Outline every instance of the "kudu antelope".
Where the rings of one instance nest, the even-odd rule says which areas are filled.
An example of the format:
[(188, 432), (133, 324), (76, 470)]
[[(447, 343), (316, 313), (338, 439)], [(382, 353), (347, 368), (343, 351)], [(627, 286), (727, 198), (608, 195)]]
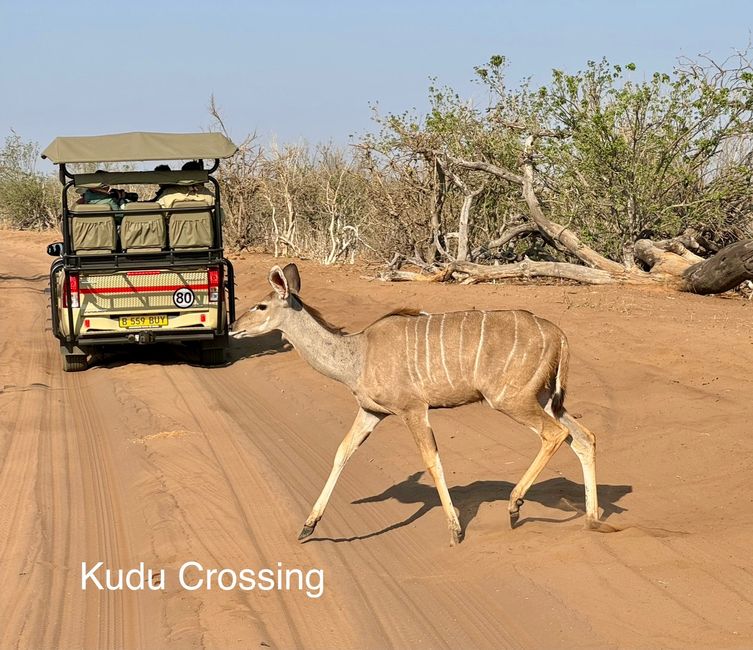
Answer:
[(332, 471), (298, 538), (302, 540), (313, 533), (346, 462), (382, 419), (394, 413), (409, 427), (437, 490), (447, 518), (452, 544), (459, 542), (462, 532), (445, 480), (436, 441), (428, 419), (429, 407), (454, 407), (482, 400), (533, 430), (541, 439), (540, 451), (511, 493), (508, 507), (511, 526), (515, 526), (526, 492), (563, 442), (567, 442), (581, 462), (584, 477), (587, 527), (599, 528), (595, 463), (595, 436), (566, 412), (563, 404), (569, 356), (567, 339), (561, 330), (553, 324), (526, 311), (463, 311), (433, 314), (398, 312), (386, 315), (358, 333), (345, 335), (325, 322), (318, 313), (300, 300), (300, 278), (297, 267), (290, 263), (283, 269), (275, 265), (268, 276), (274, 291), (240, 317), (233, 326), (237, 336), (255, 336), (279, 329), (307, 362), (320, 373), (344, 383), (352, 391), (360, 407), (356, 419), (337, 450)]

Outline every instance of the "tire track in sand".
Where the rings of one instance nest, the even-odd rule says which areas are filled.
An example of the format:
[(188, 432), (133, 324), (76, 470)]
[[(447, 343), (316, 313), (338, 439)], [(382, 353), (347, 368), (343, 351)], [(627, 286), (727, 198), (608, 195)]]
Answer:
[(49, 332), (47, 299), (37, 290), (18, 292), (13, 317), (2, 325), (10, 331), (11, 340), (24, 341), (5, 370), (12, 375), (16, 390), (0, 394), (0, 408), (10, 427), (4, 427), (0, 448), (4, 449), (0, 474), (0, 575), (4, 589), (0, 601), (0, 647), (50, 647), (94, 645), (105, 648), (120, 648), (137, 644), (140, 629), (137, 603), (127, 601), (122, 592), (81, 592), (80, 587), (81, 560), (103, 559), (111, 566), (128, 566), (126, 528), (121, 516), (111, 454), (106, 445), (105, 424), (98, 410), (98, 402), (82, 376), (61, 375), (56, 343)]

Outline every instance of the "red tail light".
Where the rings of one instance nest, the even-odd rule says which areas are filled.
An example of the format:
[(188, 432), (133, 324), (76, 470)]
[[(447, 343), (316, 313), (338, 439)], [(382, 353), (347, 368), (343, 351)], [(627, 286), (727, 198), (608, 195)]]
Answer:
[(63, 294), (63, 306), (67, 308), (68, 304), (67, 296), (68, 294), (68, 288), (70, 288), (71, 302), (71, 307), (75, 308), (79, 308), (80, 304), (79, 293), (79, 277), (77, 273), (70, 273), (66, 279), (66, 285)]
[(208, 298), (209, 302), (218, 302), (219, 298), (219, 293), (220, 273), (219, 268), (215, 267), (208, 268)]

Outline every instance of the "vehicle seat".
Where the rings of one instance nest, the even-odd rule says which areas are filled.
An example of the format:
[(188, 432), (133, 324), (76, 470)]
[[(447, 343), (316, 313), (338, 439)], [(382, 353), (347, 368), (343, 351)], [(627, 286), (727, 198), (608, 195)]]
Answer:
[[(183, 251), (200, 250), (212, 247), (214, 232), (212, 214), (210, 210), (200, 212), (186, 213), (172, 213), (169, 217), (169, 233), (170, 245), (174, 250)], [(197, 201), (181, 201), (176, 203), (171, 207), (178, 208), (197, 208)]]
[(110, 211), (110, 206), (103, 204), (81, 204), (70, 207), (70, 211), (73, 215), (71, 221), (72, 249), (77, 255), (104, 255), (114, 253), (117, 248), (117, 234), (114, 216), (103, 215), (93, 216), (75, 216), (84, 213)]
[(131, 214), (135, 212), (162, 210), (157, 202), (132, 202), (124, 205), (125, 214), (121, 222), (120, 233), (121, 244), (123, 251), (128, 253), (137, 252), (158, 252), (166, 248), (166, 233), (165, 222), (162, 214)]

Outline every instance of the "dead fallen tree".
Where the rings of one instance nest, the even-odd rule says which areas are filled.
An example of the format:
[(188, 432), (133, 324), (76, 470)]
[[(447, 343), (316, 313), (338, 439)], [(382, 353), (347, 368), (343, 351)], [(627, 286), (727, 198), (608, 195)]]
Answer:
[(638, 240), (635, 249), (636, 257), (652, 268), (647, 272), (636, 268), (613, 270), (593, 268), (573, 263), (524, 260), (523, 262), (497, 265), (485, 265), (468, 262), (454, 262), (431, 271), (417, 272), (400, 269), (391, 269), (380, 274), (380, 279), (388, 281), (418, 281), (441, 282), (453, 280), (466, 284), (515, 279), (549, 278), (562, 279), (593, 285), (621, 284), (630, 285), (662, 285), (675, 290), (700, 294), (717, 294), (733, 289), (748, 280), (753, 280), (753, 240), (737, 242), (722, 249), (711, 258), (693, 262), (686, 257), (684, 252), (663, 249), (648, 240)]
[[(390, 270), (381, 273), (380, 279), (391, 281), (423, 281), (440, 282), (452, 280), (468, 283), (515, 279), (548, 278), (564, 279), (592, 285), (619, 284), (641, 285), (660, 284), (675, 290), (703, 294), (723, 293), (753, 279), (753, 239), (740, 241), (718, 250), (695, 232), (689, 230), (676, 238), (654, 242), (647, 239), (638, 240), (623, 264), (607, 258), (583, 243), (574, 231), (553, 221), (545, 214), (535, 190), (533, 147), (536, 137), (532, 135), (526, 139), (520, 174), (482, 160), (466, 160), (441, 152), (431, 152), (458, 168), (483, 172), (520, 187), (529, 211), (530, 223), (519, 225), (500, 238), (500, 242), (535, 231), (557, 251), (563, 251), (578, 260), (580, 264), (558, 261), (537, 261), (526, 259), (522, 262), (489, 266), (458, 259), (443, 265), (434, 264), (421, 272), (403, 271), (393, 259)], [(697, 253), (714, 253), (707, 260)], [(643, 269), (636, 265), (633, 260), (641, 261)]]
[[(557, 262), (525, 260), (521, 262), (497, 265), (486, 265), (469, 262), (453, 262), (431, 272), (416, 272), (399, 269), (383, 271), (378, 278), (388, 281), (418, 281), (441, 282), (453, 280), (468, 284), (513, 279), (553, 278), (570, 280), (587, 284), (599, 285), (621, 283), (640, 283), (640, 274), (633, 277), (626, 273), (622, 279), (616, 274), (602, 270), (564, 262)], [(652, 282), (647, 277), (644, 282)], [(649, 276), (643, 272), (642, 276)]]
[[(622, 284), (627, 285), (661, 285), (674, 290), (706, 295), (723, 293), (753, 279), (753, 238), (733, 243), (705, 258), (687, 248), (694, 238), (686, 233), (675, 239), (656, 242), (646, 239), (638, 240), (634, 245), (633, 254), (646, 270), (635, 265), (624, 266), (600, 256), (584, 245), (572, 233), (562, 238), (567, 229), (547, 220), (548, 235), (555, 235), (566, 250), (582, 259), (588, 259), (592, 265), (555, 261), (538, 261), (527, 259), (516, 263), (489, 265), (460, 261), (456, 261), (442, 265), (423, 266), (419, 272), (402, 269), (401, 260), (395, 259), (389, 269), (380, 274), (379, 278), (386, 281), (423, 281), (436, 282), (455, 281), (467, 284), (517, 279), (526, 280), (537, 278), (563, 279), (590, 285)], [(699, 252), (710, 252), (696, 243), (692, 244)], [(414, 260), (403, 260), (410, 264)]]

